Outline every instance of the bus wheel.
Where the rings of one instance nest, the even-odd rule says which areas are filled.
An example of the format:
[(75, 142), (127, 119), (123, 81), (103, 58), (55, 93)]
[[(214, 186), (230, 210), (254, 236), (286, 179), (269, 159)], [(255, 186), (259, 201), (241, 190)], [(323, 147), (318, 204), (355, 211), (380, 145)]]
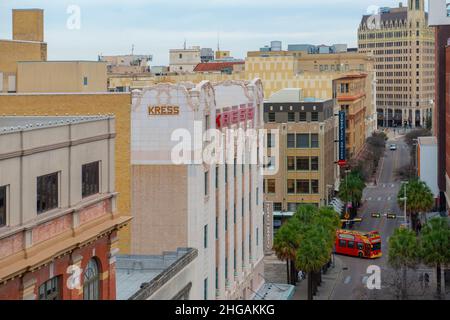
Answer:
[(363, 258), (363, 256), (362, 252), (359, 252), (358, 255), (359, 258)]

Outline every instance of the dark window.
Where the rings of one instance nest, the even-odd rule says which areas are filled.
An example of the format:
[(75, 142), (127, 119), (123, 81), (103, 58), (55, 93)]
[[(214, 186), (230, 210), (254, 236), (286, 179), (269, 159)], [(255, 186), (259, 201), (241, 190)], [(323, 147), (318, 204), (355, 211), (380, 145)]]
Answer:
[(376, 243), (372, 245), (372, 250), (381, 250), (381, 243)]
[(319, 121), (319, 113), (317, 112), (312, 112), (311, 115), (311, 121), (315, 122)]
[(297, 134), (296, 141), (296, 148), (308, 148), (310, 147), (309, 138), (309, 134)]
[(209, 193), (209, 173), (208, 171), (204, 173), (204, 193), (206, 197)]
[(57, 276), (47, 281), (40, 286), (39, 287), (39, 295), (38, 299), (41, 300), (59, 300), (61, 299), (60, 292), (60, 282), (61, 280), (59, 276)]
[(208, 300), (208, 279), (207, 277), (204, 281), (204, 300)]
[(319, 181), (317, 180), (311, 180), (311, 193), (314, 194), (318, 194), (319, 192)]
[(219, 169), (216, 165), (216, 169), (215, 172), (216, 170), (215, 185), (216, 189), (218, 188), (219, 184)]
[(295, 134), (288, 134), (287, 137), (287, 148), (295, 148)]
[(205, 225), (204, 228), (204, 247), (205, 249), (208, 248), (208, 225)]
[(309, 159), (308, 157), (297, 157), (296, 161), (297, 165), (297, 171), (308, 171), (310, 170), (310, 166)]
[(217, 267), (216, 266), (216, 271), (215, 282), (216, 290), (220, 289), (219, 288), (219, 272)]
[(99, 269), (97, 261), (94, 259), (90, 259), (84, 272), (83, 293), (83, 300), (100, 300), (99, 277)]
[(275, 135), (274, 135), (270, 133), (268, 133), (267, 136), (267, 147), (270, 148), (274, 148), (275, 146)]
[(288, 157), (287, 159), (287, 163), (288, 171), (294, 171), (296, 170), (295, 157)]
[(318, 134), (311, 134), (311, 148), (319, 148), (319, 138)]
[(54, 173), (48, 175), (37, 177), (37, 213), (40, 214), (58, 207), (58, 173)]
[(363, 250), (364, 246), (363, 243), (357, 243), (357, 246), (358, 250)]
[(224, 228), (225, 226), (225, 231), (229, 230), (228, 229), (228, 211), (226, 208), (225, 213), (225, 224)]
[(7, 206), (6, 199), (6, 186), (2, 186), (1, 188), (0, 186), (0, 227), (5, 226), (6, 224), (6, 204)]
[(274, 203), (273, 206), (274, 209), (272, 210), (277, 211), (282, 211), (282, 203)]
[(300, 112), (299, 117), (299, 121), (302, 122), (306, 122), (307, 120), (307, 113), (305, 112)]
[(225, 183), (229, 182), (228, 181), (228, 166), (229, 165), (225, 164)]
[(275, 114), (276, 113), (269, 113), (268, 116), (268, 122), (272, 122), (272, 123), (276, 121)]
[(346, 247), (346, 241), (344, 240), (339, 240), (339, 246), (342, 247)]
[(297, 180), (297, 193), (300, 194), (310, 194), (310, 181), (308, 180)]
[(219, 227), (218, 229), (219, 223), (219, 219), (216, 215), (215, 231), (215, 237), (217, 241), (219, 237), (219, 229), (218, 231)]
[(354, 241), (349, 241), (348, 244), (348, 248), (352, 248), (353, 249), (355, 245)]
[(276, 192), (275, 185), (275, 180), (273, 179), (269, 179), (268, 181), (267, 179), (268, 189), (268, 193), (274, 193)]
[(311, 170), (314, 171), (318, 171), (319, 169), (319, 158), (317, 157), (311, 157)]
[(82, 198), (87, 197), (91, 195), (99, 193), (99, 166), (100, 168), (99, 162), (95, 162), (87, 164), (86, 164), (82, 166)]
[(83, 82), (84, 86), (87, 86), (88, 84), (88, 78), (86, 77), (84, 77)]
[(295, 194), (295, 180), (288, 180), (287, 183), (287, 193), (290, 194)]
[(293, 112), (289, 112), (288, 115), (288, 122), (295, 122), (295, 113)]

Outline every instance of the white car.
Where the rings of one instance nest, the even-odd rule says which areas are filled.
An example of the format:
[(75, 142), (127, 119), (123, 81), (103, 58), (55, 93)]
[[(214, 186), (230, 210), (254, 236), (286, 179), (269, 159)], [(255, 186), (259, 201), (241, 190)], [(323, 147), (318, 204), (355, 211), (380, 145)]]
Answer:
[(391, 152), (392, 151), (396, 151), (397, 149), (397, 145), (395, 144), (391, 144), (390, 147)]

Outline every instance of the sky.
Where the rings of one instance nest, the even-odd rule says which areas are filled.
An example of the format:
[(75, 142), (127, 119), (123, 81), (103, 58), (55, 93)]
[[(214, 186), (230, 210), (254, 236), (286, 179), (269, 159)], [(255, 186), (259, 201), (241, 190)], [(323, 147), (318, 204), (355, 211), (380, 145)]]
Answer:
[[(284, 50), (290, 44), (300, 43), (323, 44), (346, 43), (351, 47), (357, 47), (357, 29), (362, 15), (367, 13), (373, 7), (397, 6), (400, 1), (388, 0), (0, 0), (0, 39), (11, 39), (11, 9), (16, 8), (40, 8), (45, 10), (45, 40), (48, 44), (48, 60), (97, 60), (98, 55), (131, 54), (133, 44), (135, 54), (152, 54), (154, 58), (152, 65), (168, 65), (169, 49), (182, 48), (186, 40), (187, 47), (196, 45), (216, 49), (219, 38), (221, 50), (230, 50), (234, 58), (244, 58), (247, 51), (253, 51), (270, 44), (272, 40), (282, 41)], [(74, 11), (67, 12), (74, 5), (80, 9), (79, 29), (73, 17)], [(68, 20), (75, 28), (67, 26)]]

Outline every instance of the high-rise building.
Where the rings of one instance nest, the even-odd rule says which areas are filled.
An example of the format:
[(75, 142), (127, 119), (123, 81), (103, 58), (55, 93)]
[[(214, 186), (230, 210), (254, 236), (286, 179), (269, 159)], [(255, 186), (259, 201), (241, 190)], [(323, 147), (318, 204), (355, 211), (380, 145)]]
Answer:
[(166, 251), (175, 251), (179, 248), (191, 248), (199, 250), (195, 263), (190, 299), (251, 299), (264, 283), (263, 275), (263, 178), (260, 171), (262, 167), (251, 160), (252, 151), (256, 151), (250, 143), (244, 145), (233, 139), (215, 150), (214, 154), (228, 155), (224, 161), (207, 161), (204, 152), (210, 143), (206, 140), (211, 134), (211, 129), (220, 136), (231, 133), (230, 129), (239, 130), (245, 135), (263, 128), (263, 93), (261, 81), (257, 80), (250, 82), (242, 81), (211, 83), (205, 80), (196, 86), (192, 83), (155, 85), (133, 92), (131, 148), (132, 146), (132, 209), (134, 217), (132, 233), (132, 253), (142, 255), (159, 255)]
[(382, 8), (379, 13), (371, 15), (364, 15), (358, 30), (358, 44), (359, 52), (373, 54), (375, 58), (375, 68), (377, 84), (376, 96), (377, 102), (378, 126), (425, 126), (430, 124), (433, 112), (434, 86), (434, 37), (433, 30), (427, 25), (428, 15), (425, 11), (424, 0), (409, 0), (406, 8), (401, 4), (396, 8)]
[[(265, 201), (274, 203), (274, 217), (282, 211), (293, 214), (297, 209), (298, 205), (302, 204), (327, 205), (334, 190), (338, 171), (335, 162), (335, 125), (334, 100), (307, 99), (303, 98), (300, 89), (285, 89), (274, 94), (264, 105), (264, 115), (265, 127), (268, 131), (267, 136), (269, 152), (268, 173), (265, 177), (264, 184)], [(275, 170), (273, 174), (269, 174), (271, 169)], [(277, 153), (272, 150), (279, 150)]]

